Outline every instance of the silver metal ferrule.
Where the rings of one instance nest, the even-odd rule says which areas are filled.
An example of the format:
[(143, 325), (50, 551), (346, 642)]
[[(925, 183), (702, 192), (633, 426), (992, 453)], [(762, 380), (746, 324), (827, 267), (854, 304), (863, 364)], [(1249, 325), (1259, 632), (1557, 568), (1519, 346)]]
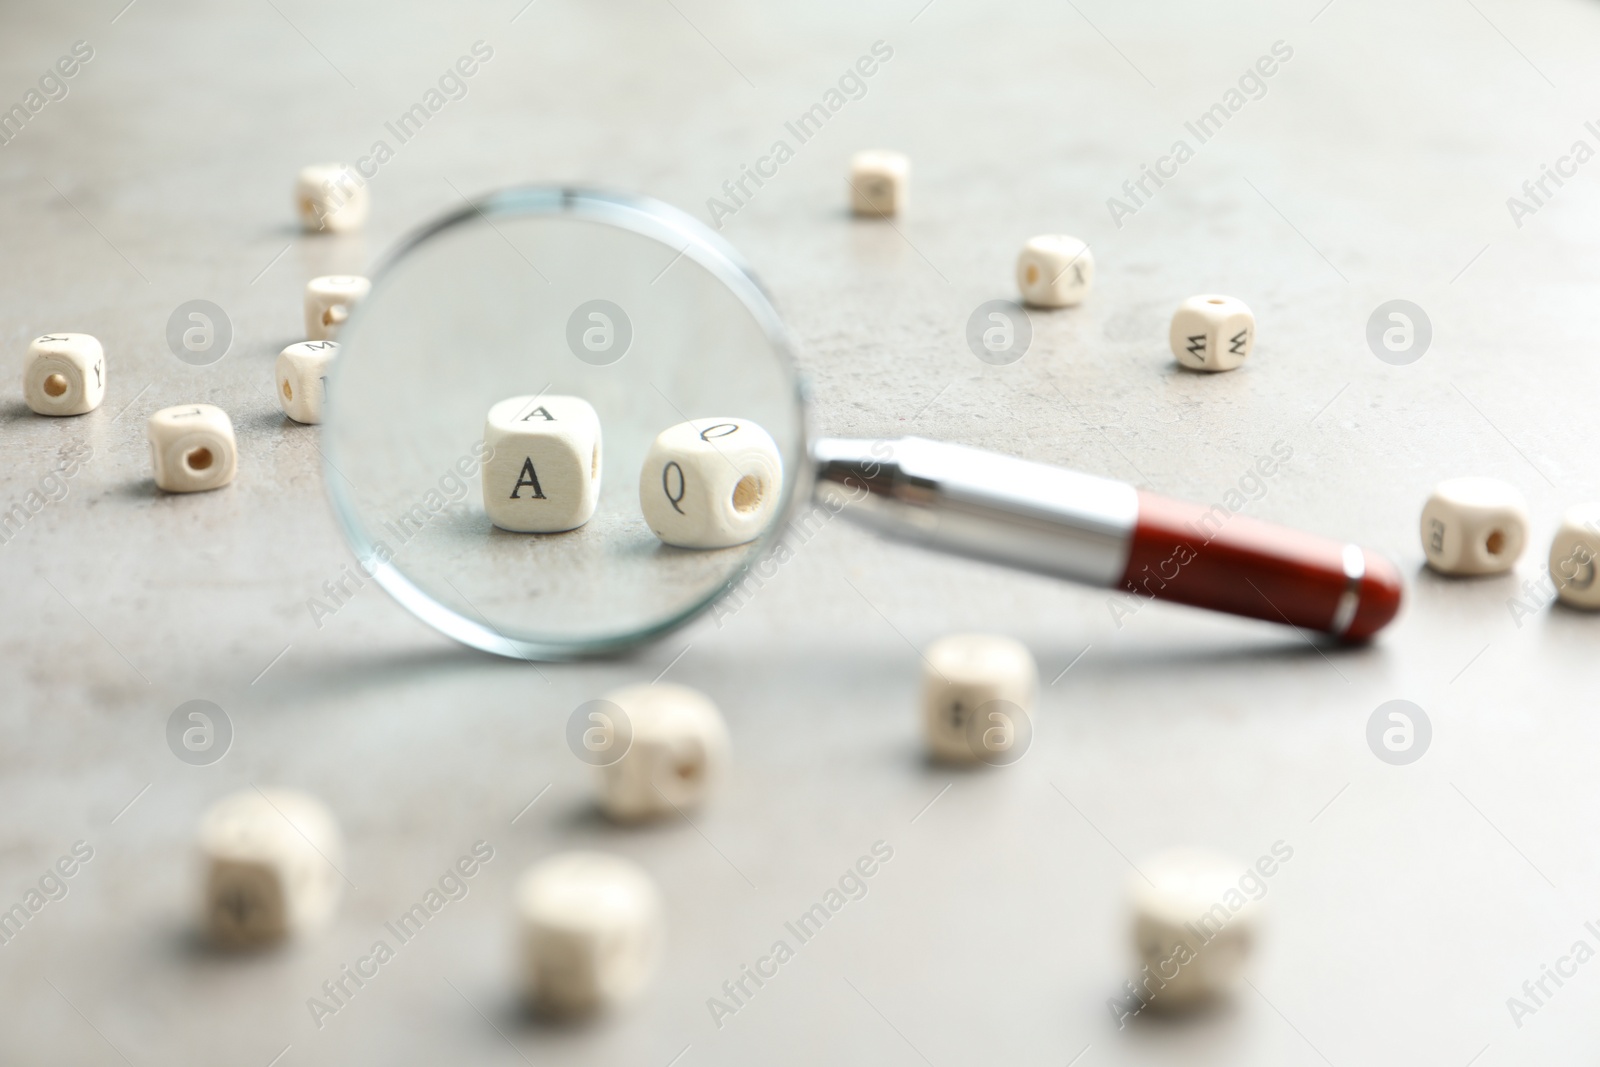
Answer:
[(1343, 570), (1346, 581), (1328, 629), (1329, 633), (1341, 637), (1348, 631), (1354, 620), (1360, 604), (1361, 584), (1365, 576), (1365, 559), (1363, 551), (1358, 545), (1346, 543), (1341, 552)]
[(1137, 518), (1137, 490), (1124, 483), (958, 445), (912, 437), (894, 440), (824, 439), (813, 443), (818, 501), (828, 504), (844, 500), (843, 514), (887, 536), (942, 550), (1099, 586), (1115, 586), (1124, 576)]

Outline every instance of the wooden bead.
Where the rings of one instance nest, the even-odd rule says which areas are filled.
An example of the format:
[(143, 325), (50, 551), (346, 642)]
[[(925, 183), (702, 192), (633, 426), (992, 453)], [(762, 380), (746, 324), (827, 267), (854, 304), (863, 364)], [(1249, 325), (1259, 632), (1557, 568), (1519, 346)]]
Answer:
[(1507, 482), (1485, 477), (1462, 477), (1439, 482), (1423, 509), (1419, 528), (1428, 565), (1442, 573), (1456, 575), (1476, 575), (1500, 573), (1510, 569), (1524, 551), (1528, 537), (1528, 518), (1523, 495)]
[(1255, 940), (1259, 908), (1256, 899), (1240, 891), (1241, 874), (1247, 867), (1203, 850), (1181, 848), (1164, 852), (1141, 863), (1128, 882), (1134, 918), (1133, 935), (1138, 957), (1151, 978), (1140, 978), (1151, 1008), (1183, 1009), (1228, 992), (1242, 976)]
[(212, 942), (234, 949), (268, 944), (324, 924), (335, 910), (343, 884), (337, 867), (342, 861), (342, 843), (336, 822), (326, 807), (313, 797), (291, 790), (250, 788), (226, 796), (206, 811), (198, 830), (198, 843), (204, 869), (203, 924)]
[(346, 164), (330, 163), (307, 166), (299, 172), (295, 187), (295, 204), (303, 229), (309, 232), (341, 233), (359, 231), (367, 218), (370, 204), (368, 188), (358, 173)]
[(106, 370), (103, 350), (99, 341), (91, 335), (78, 333), (53, 333), (37, 337), (29, 344), (24, 363), (24, 399), (31, 410), (41, 415), (66, 416), (87, 413), (98, 407), (104, 398), (106, 385)]
[(726, 773), (730, 747), (727, 729), (718, 708), (703, 694), (688, 687), (667, 683), (630, 686), (608, 694), (603, 699), (622, 709), (632, 739), (623, 757), (599, 768), (601, 810), (618, 821), (636, 821), (688, 811), (701, 805)]
[(1075, 306), (1082, 303), (1094, 278), (1094, 260), (1088, 245), (1077, 238), (1065, 235), (1043, 235), (1030, 238), (1019, 255), (1016, 266), (1017, 283), (1024, 302), (1029, 305), (1050, 308)]
[(929, 751), (938, 759), (961, 763), (1007, 763), (1021, 756), (1013, 747), (1031, 740), (1031, 722), (1037, 690), (1037, 669), (1030, 651), (1018, 641), (1001, 635), (962, 634), (944, 637), (928, 647), (924, 656), (923, 713), (924, 734)]
[(869, 150), (856, 153), (851, 160), (849, 179), (851, 207), (856, 215), (870, 217), (892, 217), (905, 210), (909, 169), (909, 159), (902, 153), (882, 150)]
[(147, 431), (151, 451), (154, 480), (161, 489), (171, 492), (192, 492), (216, 489), (231, 482), (237, 467), (237, 449), (232, 423), (226, 412), (210, 404), (189, 404), (162, 409), (150, 416)]
[(1245, 361), (1253, 350), (1255, 324), (1253, 314), (1247, 305), (1233, 297), (1211, 294), (1190, 297), (1181, 303), (1172, 318), (1169, 334), (1169, 344), (1174, 355), (1181, 364), (1194, 370), (1221, 371), (1235, 369)]
[(1549, 557), (1549, 569), (1559, 597), (1564, 604), (1585, 609), (1600, 609), (1600, 581), (1596, 581), (1597, 568), (1600, 564), (1600, 502), (1575, 505), (1565, 512), (1551, 546)]
[(641, 512), (648, 526), (667, 545), (699, 549), (721, 548), (747, 543), (763, 533), (773, 517), (782, 494), (782, 460), (775, 441), (762, 427), (748, 420), (733, 418), (706, 418), (678, 424), (658, 434), (641, 467), (639, 487)]
[(591, 852), (570, 852), (547, 859), (522, 875), (516, 890), (522, 945), (524, 995), (533, 1008), (553, 1016), (583, 1015), (624, 1002), (642, 990), (655, 969), (662, 942), (662, 905), (652, 879), (636, 864), (616, 856)]
[(306, 424), (320, 424), (326, 397), (326, 380), (339, 348), (337, 341), (312, 341), (292, 344), (280, 353), (275, 363), (276, 396), (282, 410), (291, 420)]
[(371, 282), (365, 277), (344, 275), (314, 277), (307, 284), (304, 299), (306, 337), (310, 340), (331, 340), (336, 338), (340, 329), (354, 309), (370, 292)]
[(488, 413), (483, 438), (490, 451), (482, 469), (482, 486), (486, 512), (493, 525), (512, 532), (557, 532), (575, 529), (588, 521), (596, 508), (601, 478), (601, 431), (597, 413), (586, 400), (568, 396), (542, 395), (512, 397), (495, 404)]

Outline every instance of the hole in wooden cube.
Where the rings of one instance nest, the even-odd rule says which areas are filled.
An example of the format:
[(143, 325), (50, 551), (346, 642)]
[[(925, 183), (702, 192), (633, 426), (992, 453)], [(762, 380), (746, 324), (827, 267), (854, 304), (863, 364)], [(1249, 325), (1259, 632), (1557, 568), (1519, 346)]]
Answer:
[(1437, 485), (1421, 512), (1420, 533), (1428, 565), (1442, 574), (1473, 575), (1500, 573), (1512, 568), (1526, 546), (1528, 528), (1527, 508), (1520, 492), (1506, 482), (1486, 477), (1467, 477), (1444, 480)]
[(1180, 364), (1190, 369), (1217, 372), (1235, 369), (1243, 363), (1253, 351), (1255, 323), (1251, 309), (1237, 298), (1221, 295), (1202, 295), (1185, 299), (1174, 313), (1169, 330), (1169, 346)]
[(43, 335), (31, 341), (24, 358), (23, 383), (24, 398), (30, 409), (39, 414), (57, 416), (84, 414), (98, 407), (105, 395), (106, 372), (103, 348), (96, 338), (87, 334), (57, 333)]
[(1588, 609), (1600, 609), (1600, 582), (1596, 581), (1597, 567), (1596, 560), (1600, 553), (1600, 502), (1575, 505), (1565, 512), (1551, 545), (1548, 566), (1558, 596), (1563, 603), (1573, 607)]
[(1039, 235), (1030, 239), (1019, 254), (1016, 266), (1017, 283), (1024, 303), (1031, 306), (1050, 308), (1075, 306), (1081, 303), (1089, 291), (1094, 275), (1094, 259), (1087, 243), (1071, 235)]
[(930, 754), (945, 762), (1005, 765), (1021, 758), (1032, 738), (1031, 718), (1037, 690), (1037, 670), (1031, 653), (1019, 642), (1006, 636), (986, 634), (956, 634), (937, 640), (924, 653), (923, 690), (923, 731)]
[[(1183, 1011), (1229, 993), (1242, 976), (1258, 932), (1259, 899), (1265, 895), (1267, 883), (1257, 870), (1204, 850), (1180, 847), (1142, 861), (1128, 882), (1133, 914), (1133, 941), (1142, 968), (1137, 987), (1142, 1007), (1158, 1011)], [(1262, 863), (1274, 863), (1269, 856)]]
[(494, 405), (488, 413), (483, 436), (490, 453), (482, 469), (482, 487), (486, 514), (495, 527), (514, 532), (545, 533), (562, 532), (580, 527), (592, 517), (599, 497), (602, 442), (598, 415), (588, 401), (572, 396), (540, 395), (511, 397)]
[(305, 424), (316, 424), (322, 421), (326, 397), (326, 382), (339, 351), (339, 343), (331, 341), (309, 341), (289, 345), (277, 357), (274, 372), (279, 384), (279, 404), (284, 414), (294, 421)]
[(199, 826), (198, 841), (204, 872), (202, 924), (213, 942), (227, 948), (249, 948), (268, 944), (324, 924), (337, 906), (342, 884), (337, 868), (342, 858), (342, 840), (332, 814), (315, 798), (291, 790), (250, 788), (224, 797), (209, 808)]
[(313, 277), (307, 284), (304, 296), (306, 335), (309, 340), (333, 340), (356, 306), (370, 294), (371, 284), (366, 277), (347, 275)]
[(849, 180), (852, 210), (857, 215), (869, 217), (891, 217), (905, 210), (909, 162), (903, 153), (880, 150), (868, 150), (856, 154), (851, 160)]
[(752, 475), (747, 475), (739, 479), (734, 488), (732, 500), (735, 510), (745, 514), (759, 507), (763, 498), (763, 487), (760, 479)]
[(664, 683), (626, 687), (603, 698), (624, 711), (631, 729), (631, 742), (623, 757), (597, 768), (600, 807), (609, 817), (621, 821), (635, 821), (683, 813), (703, 804), (723, 776), (729, 757), (729, 737), (720, 712), (704, 694), (684, 686)]
[(297, 174), (294, 199), (303, 228), (309, 232), (343, 233), (359, 230), (367, 218), (370, 205), (366, 183), (353, 167), (338, 163), (308, 165)]
[(516, 893), (523, 965), (523, 995), (531, 1008), (541, 1014), (558, 1017), (582, 1016), (622, 1003), (636, 995), (650, 980), (660, 953), (663, 919), (659, 893), (648, 874), (630, 861), (603, 853), (571, 852), (547, 859), (525, 873), (518, 882)]
[(760, 535), (775, 516), (782, 485), (782, 460), (773, 438), (758, 424), (738, 418), (705, 418), (671, 426), (656, 437), (641, 468), (639, 487), (641, 512), (647, 524), (660, 540), (672, 546), (700, 549), (721, 548), (747, 543)]
[(151, 415), (147, 427), (147, 435), (150, 443), (154, 478), (159, 488), (171, 492), (195, 492), (218, 488), (229, 483), (236, 473), (237, 451), (232, 423), (226, 412), (212, 405), (196, 404), (165, 408)]

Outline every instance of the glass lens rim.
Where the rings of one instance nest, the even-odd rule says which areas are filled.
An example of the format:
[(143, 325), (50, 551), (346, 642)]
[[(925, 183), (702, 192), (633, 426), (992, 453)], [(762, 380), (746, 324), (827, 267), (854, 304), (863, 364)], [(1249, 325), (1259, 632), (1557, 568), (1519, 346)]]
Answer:
[[(406, 609), (439, 632), (469, 646), (508, 658), (548, 662), (611, 655), (650, 641), (694, 619), (738, 586), (754, 561), (759, 560), (786, 531), (798, 508), (811, 497), (813, 472), (809, 457), (810, 428), (806, 385), (799, 372), (789, 335), (764, 286), (733, 246), (693, 216), (665, 202), (635, 194), (571, 186), (524, 185), (493, 191), (416, 229), (391, 250), (370, 274), (374, 287), (415, 250), (457, 227), (481, 221), (493, 228), (495, 218), (559, 216), (612, 225), (679, 249), (678, 256), (690, 258), (729, 288), (761, 328), (793, 386), (798, 439), (792, 442), (797, 468), (788, 474), (774, 521), (756, 542), (746, 561), (706, 595), (649, 626), (614, 635), (588, 635), (565, 642), (512, 636), (443, 604), (378, 553), (377, 541), (368, 531), (338, 469), (337, 434), (325, 437), (324, 480), (335, 518), (360, 567)], [(337, 389), (330, 390), (325, 422), (337, 422)], [(362, 318), (359, 304), (344, 328), (349, 329)], [(334, 360), (334, 380), (336, 384), (340, 360)]]

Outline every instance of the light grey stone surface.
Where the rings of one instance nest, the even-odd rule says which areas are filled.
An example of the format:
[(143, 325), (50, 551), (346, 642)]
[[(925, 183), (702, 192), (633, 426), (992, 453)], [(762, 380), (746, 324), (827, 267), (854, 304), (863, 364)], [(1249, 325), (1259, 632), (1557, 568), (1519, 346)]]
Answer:
[[(1517, 227), (1505, 200), (1592, 132), (1600, 9), (1577, 0), (1189, 5), (897, 3), (736, 6), (705, 1), (322, 5), (98, 2), (8, 9), (0, 19), (0, 105), (11, 106), (79, 39), (95, 56), (0, 154), (0, 348), (13, 371), (0, 391), (0, 505), (22, 500), (79, 441), (94, 458), (0, 550), (0, 906), (9, 907), (80, 839), (95, 855), (0, 951), (0, 1060), (8, 1064), (677, 1063), (1589, 1063), (1600, 963), (1587, 962), (1516, 1025), (1507, 1006), (1600, 917), (1594, 777), (1597, 618), (1545, 608), (1518, 622), (1508, 610), (1567, 504), (1600, 496), (1593, 446), (1596, 195), (1591, 161)], [(1313, 648), (1292, 632), (1156, 604), (1115, 625), (1103, 594), (900, 549), (831, 523), (742, 608), (619, 661), (533, 668), (451, 646), (369, 586), (317, 627), (306, 605), (349, 561), (324, 502), (316, 429), (287, 424), (270, 397), (272, 357), (299, 334), (301, 285), (313, 274), (363, 270), (408, 228), (483, 189), (528, 180), (579, 180), (646, 192), (697, 212), (880, 39), (894, 57), (723, 226), (776, 294), (814, 385), (817, 430), (865, 437), (915, 432), (1061, 463), (1201, 500), (1219, 500), (1280, 440), (1294, 452), (1247, 512), (1364, 542), (1403, 564), (1410, 596), (1393, 631), (1367, 650)], [(526, 863), (573, 845), (616, 849), (651, 869), (666, 895), (671, 938), (660, 980), (635, 1007), (584, 1029), (543, 1029), (514, 1011), (510, 885)], [(1207, 844), (1250, 862), (1281, 839), (1295, 854), (1270, 880), (1254, 981), (1227, 1009), (1185, 1022), (1115, 1024), (1106, 1005), (1129, 968), (1121, 885), (1141, 856), (1173, 843)], [(195, 946), (192, 831), (205, 804), (251, 782), (309, 789), (331, 804), (348, 834), (347, 897), (333, 928), (282, 951), (235, 961)], [(726, 793), (694, 821), (623, 833), (593, 816), (586, 768), (564, 748), (565, 716), (582, 701), (670, 668), (667, 678), (705, 689), (729, 716), (737, 763)], [(1000, 629), (1031, 645), (1045, 683), (1033, 750), (1015, 767), (957, 774), (923, 764), (916, 733), (917, 647), (956, 629)], [(1514, 576), (1458, 583), (1423, 574), (1415, 519), (1432, 482), (1465, 472), (1507, 478), (1529, 495), (1535, 545)], [(978, 363), (961, 337), (971, 308), (1012, 291), (1012, 258), (1028, 235), (1058, 230), (1092, 242), (1100, 276), (1083, 308), (1035, 315), (1033, 350), (1008, 368)], [(144, 417), (187, 400), (229, 409), (242, 447), (236, 484), (198, 497), (161, 497), (149, 483)], [(86, 330), (105, 342), (111, 383), (101, 411), (62, 421), (27, 413), (16, 374), (27, 340), (45, 330)], [(301, 164), (363, 155), (381, 137), (397, 150), (376, 177), (364, 236), (310, 240), (295, 235), (288, 191)], [(1169, 308), (1206, 290), (1239, 295), (1256, 311), (1260, 340), (1248, 366), (1221, 377), (1180, 373), (1164, 348)], [(320, 1029), (305, 1004), (481, 838), (495, 859)], [(894, 859), (719, 1030), (705, 1005), (880, 839)], [(891, 227), (848, 218), (842, 174), (851, 151), (894, 146), (912, 157), (911, 210)], [(166, 317), (196, 297), (227, 309), (236, 340), (220, 363), (193, 368), (166, 351)], [(167, 716), (195, 697), (225, 707), (237, 734), (220, 763), (190, 767), (166, 749)], [(1400, 297), (1428, 310), (1434, 348), (1409, 367), (1380, 363), (1363, 340), (1371, 310)], [(1391, 767), (1366, 748), (1367, 717), (1395, 697), (1427, 709), (1433, 746), (1416, 764)], [(494, 55), (408, 144), (385, 129), (480, 39)], [(1184, 129), (1280, 39), (1294, 55), (1205, 145)], [(1195, 156), (1119, 229), (1105, 201), (1182, 137)]]

